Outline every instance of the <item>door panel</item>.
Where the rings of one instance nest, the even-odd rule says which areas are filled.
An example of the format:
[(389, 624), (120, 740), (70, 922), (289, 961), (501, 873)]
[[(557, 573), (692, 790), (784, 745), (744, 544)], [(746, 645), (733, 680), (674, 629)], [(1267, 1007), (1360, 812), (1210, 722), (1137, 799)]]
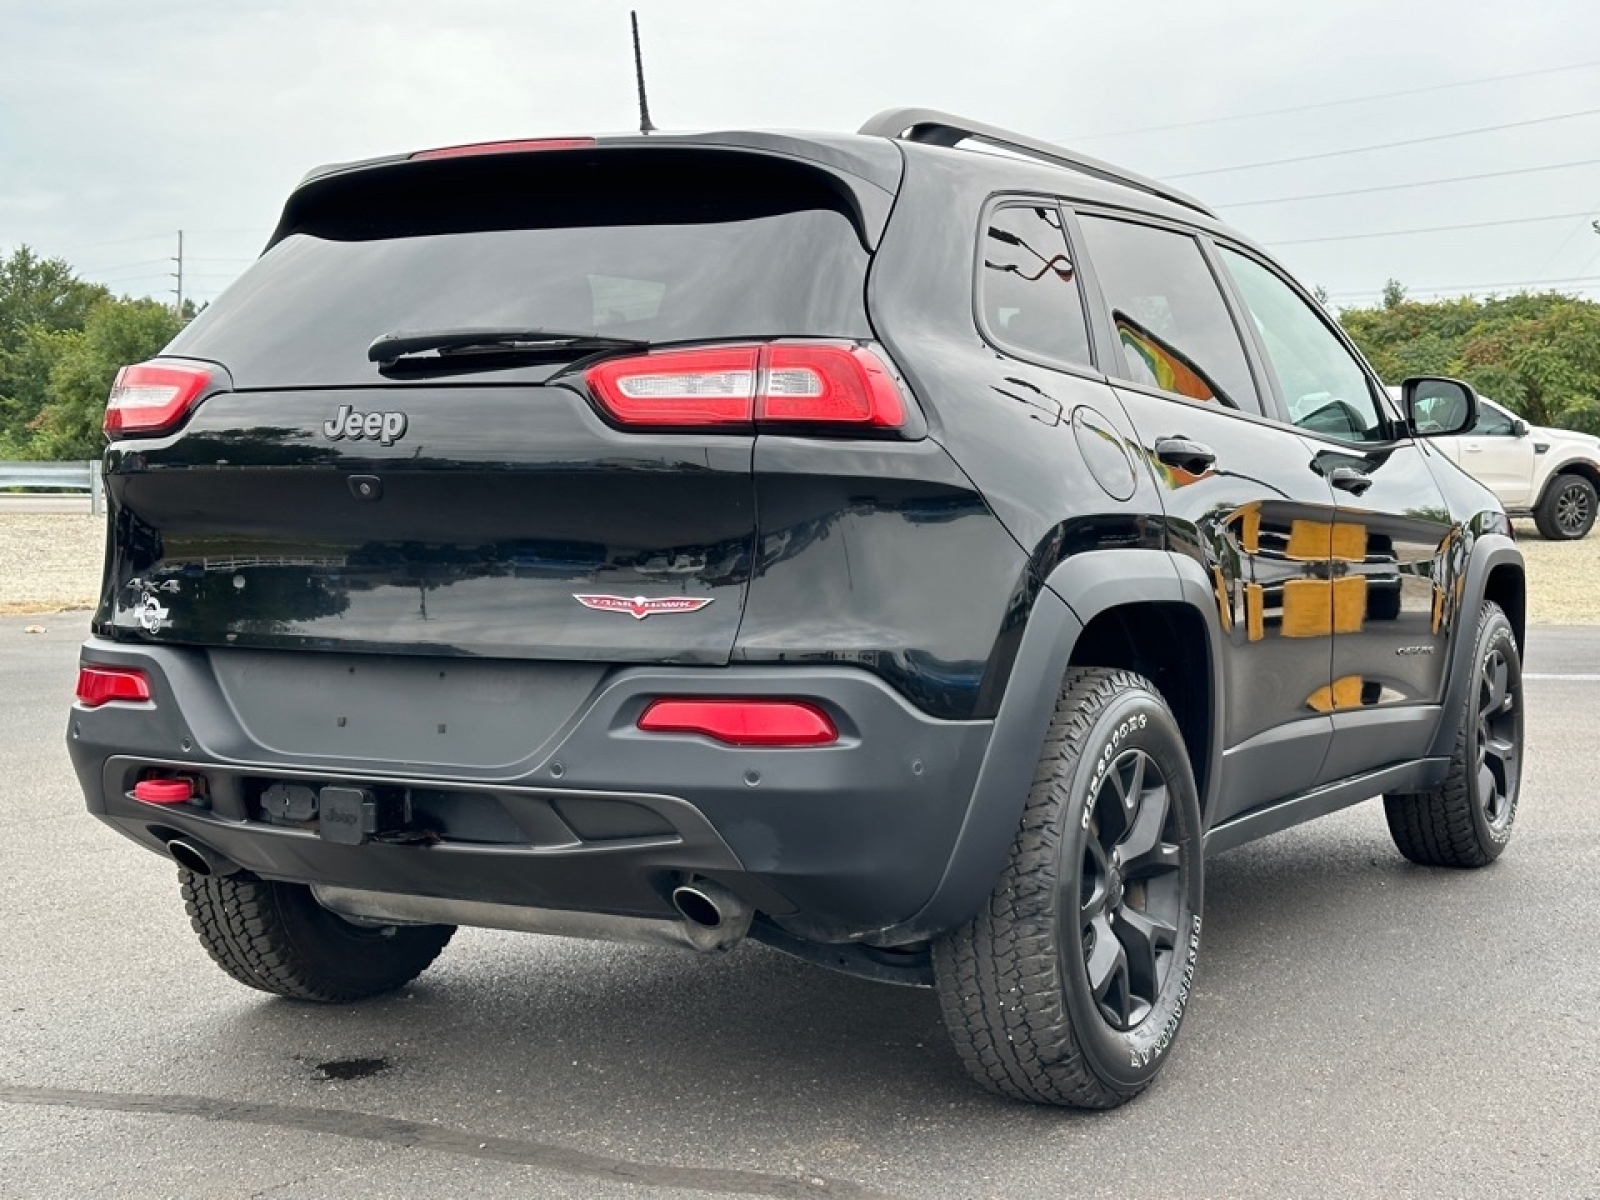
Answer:
[[(1328, 473), (1340, 467), (1358, 472), (1369, 484), (1359, 495), (1339, 490), (1331, 553), (1334, 602), (1333, 681), (1328, 710), (1337, 714), (1439, 704), (1448, 660), (1449, 627), (1446, 622), (1446, 567), (1454, 539), (1449, 513), (1421, 451), (1414, 443), (1403, 442), (1380, 449), (1359, 452), (1348, 447), (1319, 446), (1315, 460)], [(1432, 732), (1431, 725), (1415, 728), (1414, 746), (1374, 738), (1364, 722), (1336, 722), (1334, 749), (1324, 770), (1325, 781), (1423, 753)]]
[(1535, 455), (1531, 437), (1518, 438), (1506, 434), (1497, 436), (1466, 435), (1458, 439), (1460, 452), (1457, 461), (1465, 470), (1494, 491), (1504, 505), (1520, 507), (1531, 503)]
[[(1224, 778), (1213, 823), (1315, 785), (1332, 734), (1331, 709), (1321, 702), (1330, 690), (1334, 606), (1329, 576), (1334, 500), (1328, 481), (1311, 469), (1311, 448), (1294, 431), (1235, 416), (1217, 408), (1120, 388), (1118, 392), (1161, 487), (1171, 547), (1194, 557), (1212, 582), (1224, 647)], [(1156, 443), (1171, 439), (1187, 440), (1216, 453), (1215, 463), (1198, 471), (1160, 461)]]
[(1390, 709), (1410, 711), (1439, 702), (1446, 659), (1444, 568), (1453, 543), (1448, 507), (1418, 446), (1402, 436), (1403, 426), (1382, 401), (1383, 390), (1322, 311), (1266, 263), (1225, 245), (1219, 253), (1258, 329), (1274, 396), (1286, 417), (1302, 430), (1312, 452), (1310, 465), (1332, 488), (1336, 508), (1329, 526), (1328, 629), (1332, 637), (1332, 681), (1312, 705), (1334, 717), (1333, 741), (1319, 780), (1325, 782), (1421, 754), (1432, 731), (1428, 720), (1396, 721), (1375, 737), (1371, 721), (1348, 719), (1350, 714)]

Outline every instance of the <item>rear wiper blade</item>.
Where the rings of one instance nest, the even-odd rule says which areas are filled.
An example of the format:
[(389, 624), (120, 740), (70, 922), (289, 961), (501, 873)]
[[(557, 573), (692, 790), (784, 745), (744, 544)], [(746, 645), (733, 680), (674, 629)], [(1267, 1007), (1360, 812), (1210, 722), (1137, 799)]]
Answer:
[(583, 351), (648, 347), (648, 341), (592, 333), (522, 328), (471, 327), (421, 331), (397, 331), (380, 335), (369, 345), (367, 355), (370, 361), (386, 365), (408, 356), (434, 350), (440, 356), (474, 353), (538, 353), (569, 350)]

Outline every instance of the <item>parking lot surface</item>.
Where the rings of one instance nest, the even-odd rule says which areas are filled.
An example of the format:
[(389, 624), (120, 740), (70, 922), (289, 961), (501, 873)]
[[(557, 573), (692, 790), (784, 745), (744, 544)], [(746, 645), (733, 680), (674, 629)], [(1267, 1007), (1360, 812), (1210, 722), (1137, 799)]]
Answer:
[(174, 869), (87, 817), (61, 743), (86, 613), (0, 618), (0, 810), (9, 822), (0, 875), (0, 1194), (34, 1197), (747, 1196), (1600, 1196), (1600, 718), (1600, 629), (1536, 627), (1530, 644), (1526, 773), (1516, 836), (1502, 861), (1480, 873), (1414, 868), (1392, 849), (1379, 805), (1368, 804), (1222, 856), (1208, 865), (1205, 942), (1196, 992), (1175, 1058), (1153, 1090), (1127, 1108), (1101, 1116), (1030, 1108), (991, 1098), (969, 1085), (945, 1039), (932, 993), (853, 981), (752, 946), (723, 957), (463, 930), (433, 969), (394, 997), (340, 1009), (275, 1000), (235, 985), (212, 966), (186, 926)]

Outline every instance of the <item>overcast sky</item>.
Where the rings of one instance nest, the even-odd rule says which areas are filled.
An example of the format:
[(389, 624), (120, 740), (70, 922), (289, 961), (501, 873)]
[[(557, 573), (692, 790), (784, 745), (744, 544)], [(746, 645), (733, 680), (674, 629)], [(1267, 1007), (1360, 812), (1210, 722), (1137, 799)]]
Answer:
[[(852, 130), (878, 109), (907, 104), (942, 108), (1070, 145), (1173, 182), (1207, 201), (1340, 304), (1371, 301), (1392, 276), (1420, 294), (1552, 286), (1600, 297), (1600, 120), (1600, 5), (1591, 0), (1483, 4), (1480, 0), (1195, 0), (1131, 3), (893, 0), (778, 4), (761, 0), (633, 0), (640, 11), (653, 116), (664, 129), (759, 127)], [(288, 190), (311, 165), (470, 140), (624, 130), (637, 122), (626, 2), (521, 0), (0, 0), (0, 253), (25, 242), (123, 293), (168, 298), (177, 229), (185, 229), (189, 294), (212, 299), (257, 253)], [(1496, 172), (1496, 178), (1391, 188)], [(1370, 237), (1448, 225), (1480, 228)], [(1301, 200), (1303, 196), (1372, 188), (1365, 194)], [(1340, 154), (1393, 141), (1405, 146)]]

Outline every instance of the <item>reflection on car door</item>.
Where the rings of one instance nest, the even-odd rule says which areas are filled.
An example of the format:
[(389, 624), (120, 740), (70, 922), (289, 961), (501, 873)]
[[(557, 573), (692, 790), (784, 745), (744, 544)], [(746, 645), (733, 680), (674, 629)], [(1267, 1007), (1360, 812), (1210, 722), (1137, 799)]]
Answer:
[(1312, 466), (1333, 486), (1337, 509), (1330, 533), (1329, 595), (1333, 638), (1332, 682), (1318, 706), (1334, 715), (1334, 738), (1320, 777), (1326, 782), (1423, 754), (1437, 722), (1453, 618), (1450, 589), (1460, 546), (1445, 503), (1422, 452), (1380, 398), (1382, 389), (1317, 308), (1264, 262), (1224, 246), (1219, 254), (1253, 320), (1276, 400), (1313, 446)]
[(1160, 485), (1172, 549), (1194, 556), (1212, 585), (1223, 641), (1222, 671), (1226, 693), (1222, 787), (1212, 824), (1315, 784), (1332, 736), (1332, 712), (1320, 703), (1331, 689), (1330, 551), (1335, 501), (1328, 479), (1314, 470), (1311, 449), (1294, 429), (1264, 420), (1259, 393), (1237, 328), (1216, 277), (1192, 234), (1106, 217), (1082, 215), (1076, 224), (1092, 262), (1091, 289), (1117, 391)]

